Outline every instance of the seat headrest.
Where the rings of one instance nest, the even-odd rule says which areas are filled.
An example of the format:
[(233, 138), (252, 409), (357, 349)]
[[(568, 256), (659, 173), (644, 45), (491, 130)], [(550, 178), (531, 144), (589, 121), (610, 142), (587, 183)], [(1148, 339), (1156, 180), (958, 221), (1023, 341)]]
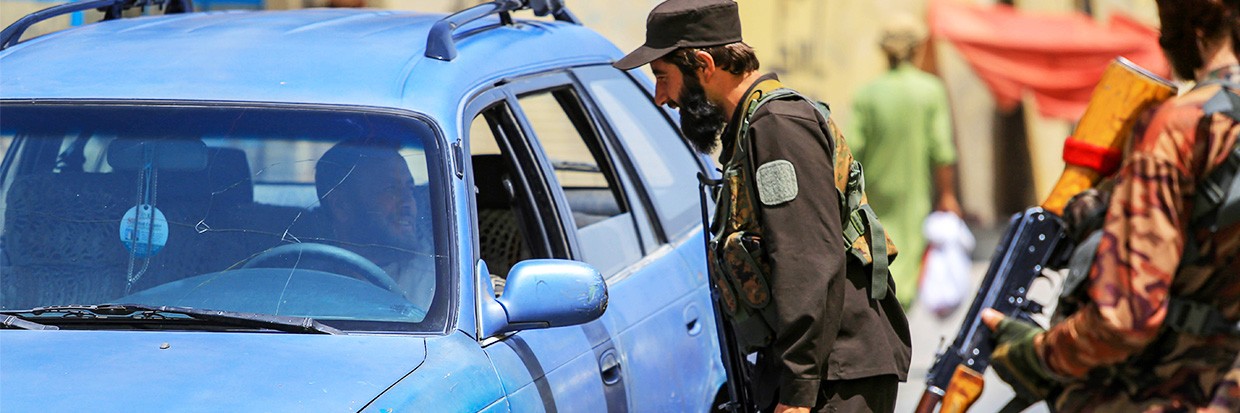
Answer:
[(479, 209), (509, 209), (512, 198), (511, 175), (507, 160), (501, 155), (472, 155), (472, 167), (475, 184), (477, 191), (476, 197)]
[(243, 150), (234, 148), (210, 148), (208, 152), (207, 177), (208, 186), (211, 190), (215, 201), (230, 204), (246, 204), (254, 201), (254, 188), (251, 171), (246, 154)]
[(253, 202), (253, 185), (250, 168), (244, 151), (240, 149), (211, 147), (206, 149), (206, 167), (198, 171), (182, 171), (161, 173), (159, 181), (159, 190), (165, 194), (169, 194), (179, 199), (195, 201), (208, 201), (217, 206), (246, 204)]

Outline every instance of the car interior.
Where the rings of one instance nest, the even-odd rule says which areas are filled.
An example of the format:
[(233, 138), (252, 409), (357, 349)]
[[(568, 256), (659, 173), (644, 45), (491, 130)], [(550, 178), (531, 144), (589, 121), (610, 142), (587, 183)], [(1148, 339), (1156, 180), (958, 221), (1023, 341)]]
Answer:
[[(31, 155), (23, 159), (44, 165), (22, 165), (22, 173), (15, 175), (6, 197), (3, 271), (7, 279), (0, 304), (7, 308), (23, 308), (48, 302), (90, 304), (103, 302), (125, 295), (127, 277), (139, 276), (128, 289), (132, 292), (195, 275), (234, 268), (257, 252), (280, 245), (285, 237), (301, 235), (311, 239), (319, 230), (300, 208), (254, 203), (250, 166), (242, 149), (205, 146), (193, 139), (197, 154), (158, 164), (148, 180), (143, 169), (124, 159), (121, 147), (136, 144), (133, 140), (115, 139), (107, 146), (109, 172), (83, 172), (81, 165), (64, 161), (82, 157), (71, 154), (73, 146), (58, 155), (57, 169)], [(166, 244), (154, 247), (149, 255), (139, 247), (132, 256), (118, 230), (119, 219), (141, 202), (140, 192), (147, 192), (155, 199), (154, 206), (166, 219)], [(53, 139), (35, 139), (50, 148), (61, 145)], [(143, 181), (153, 184), (145, 191)]]

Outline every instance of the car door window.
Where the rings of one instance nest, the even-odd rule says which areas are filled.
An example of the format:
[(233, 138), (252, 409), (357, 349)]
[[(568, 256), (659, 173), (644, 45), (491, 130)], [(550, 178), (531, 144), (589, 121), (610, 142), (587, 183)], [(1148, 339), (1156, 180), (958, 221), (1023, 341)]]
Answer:
[(498, 293), (502, 292), (503, 282), (512, 266), (522, 260), (532, 258), (550, 258), (554, 256), (544, 240), (548, 239), (537, 223), (542, 220), (533, 206), (539, 203), (529, 197), (528, 184), (523, 180), (510, 149), (514, 143), (505, 139), (506, 135), (518, 136), (516, 123), (507, 105), (502, 102), (489, 107), (474, 117), (470, 125), (470, 151), (477, 217), (478, 255), (487, 265)]
[(614, 274), (642, 258), (642, 245), (636, 227), (607, 148), (599, 138), (580, 100), (570, 87), (519, 95), (518, 101), (527, 121), (553, 170), (555, 179), (567, 200), (576, 229), (581, 259), (594, 266), (605, 276)]
[(647, 94), (623, 73), (609, 66), (595, 66), (576, 69), (577, 74), (606, 118), (614, 133), (619, 136), (641, 176), (651, 199), (661, 225), (667, 235), (673, 237), (700, 226), (696, 175), (701, 165), (676, 129), (653, 103)]

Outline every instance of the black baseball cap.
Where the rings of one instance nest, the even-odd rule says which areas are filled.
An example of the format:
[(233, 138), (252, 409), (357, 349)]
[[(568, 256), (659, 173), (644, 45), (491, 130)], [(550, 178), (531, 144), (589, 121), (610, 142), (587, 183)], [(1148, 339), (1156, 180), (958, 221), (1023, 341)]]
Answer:
[(646, 42), (640, 47), (613, 64), (617, 69), (628, 70), (641, 66), (660, 58), (677, 49), (688, 47), (710, 47), (734, 43), (742, 41), (740, 20), (737, 3), (732, 0), (667, 0), (654, 8), (647, 17)]

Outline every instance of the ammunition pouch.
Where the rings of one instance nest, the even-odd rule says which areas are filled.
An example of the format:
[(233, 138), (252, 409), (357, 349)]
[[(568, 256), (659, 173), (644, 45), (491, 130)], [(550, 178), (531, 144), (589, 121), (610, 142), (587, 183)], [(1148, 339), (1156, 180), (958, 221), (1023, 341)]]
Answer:
[(773, 338), (774, 331), (760, 313), (767, 307), (770, 301), (770, 291), (765, 268), (770, 268), (760, 263), (766, 259), (761, 246), (761, 237), (742, 231), (729, 234), (721, 240), (711, 240), (708, 251), (708, 258), (712, 280), (720, 294), (724, 309), (734, 325), (739, 346), (746, 353), (752, 352), (768, 345)]

